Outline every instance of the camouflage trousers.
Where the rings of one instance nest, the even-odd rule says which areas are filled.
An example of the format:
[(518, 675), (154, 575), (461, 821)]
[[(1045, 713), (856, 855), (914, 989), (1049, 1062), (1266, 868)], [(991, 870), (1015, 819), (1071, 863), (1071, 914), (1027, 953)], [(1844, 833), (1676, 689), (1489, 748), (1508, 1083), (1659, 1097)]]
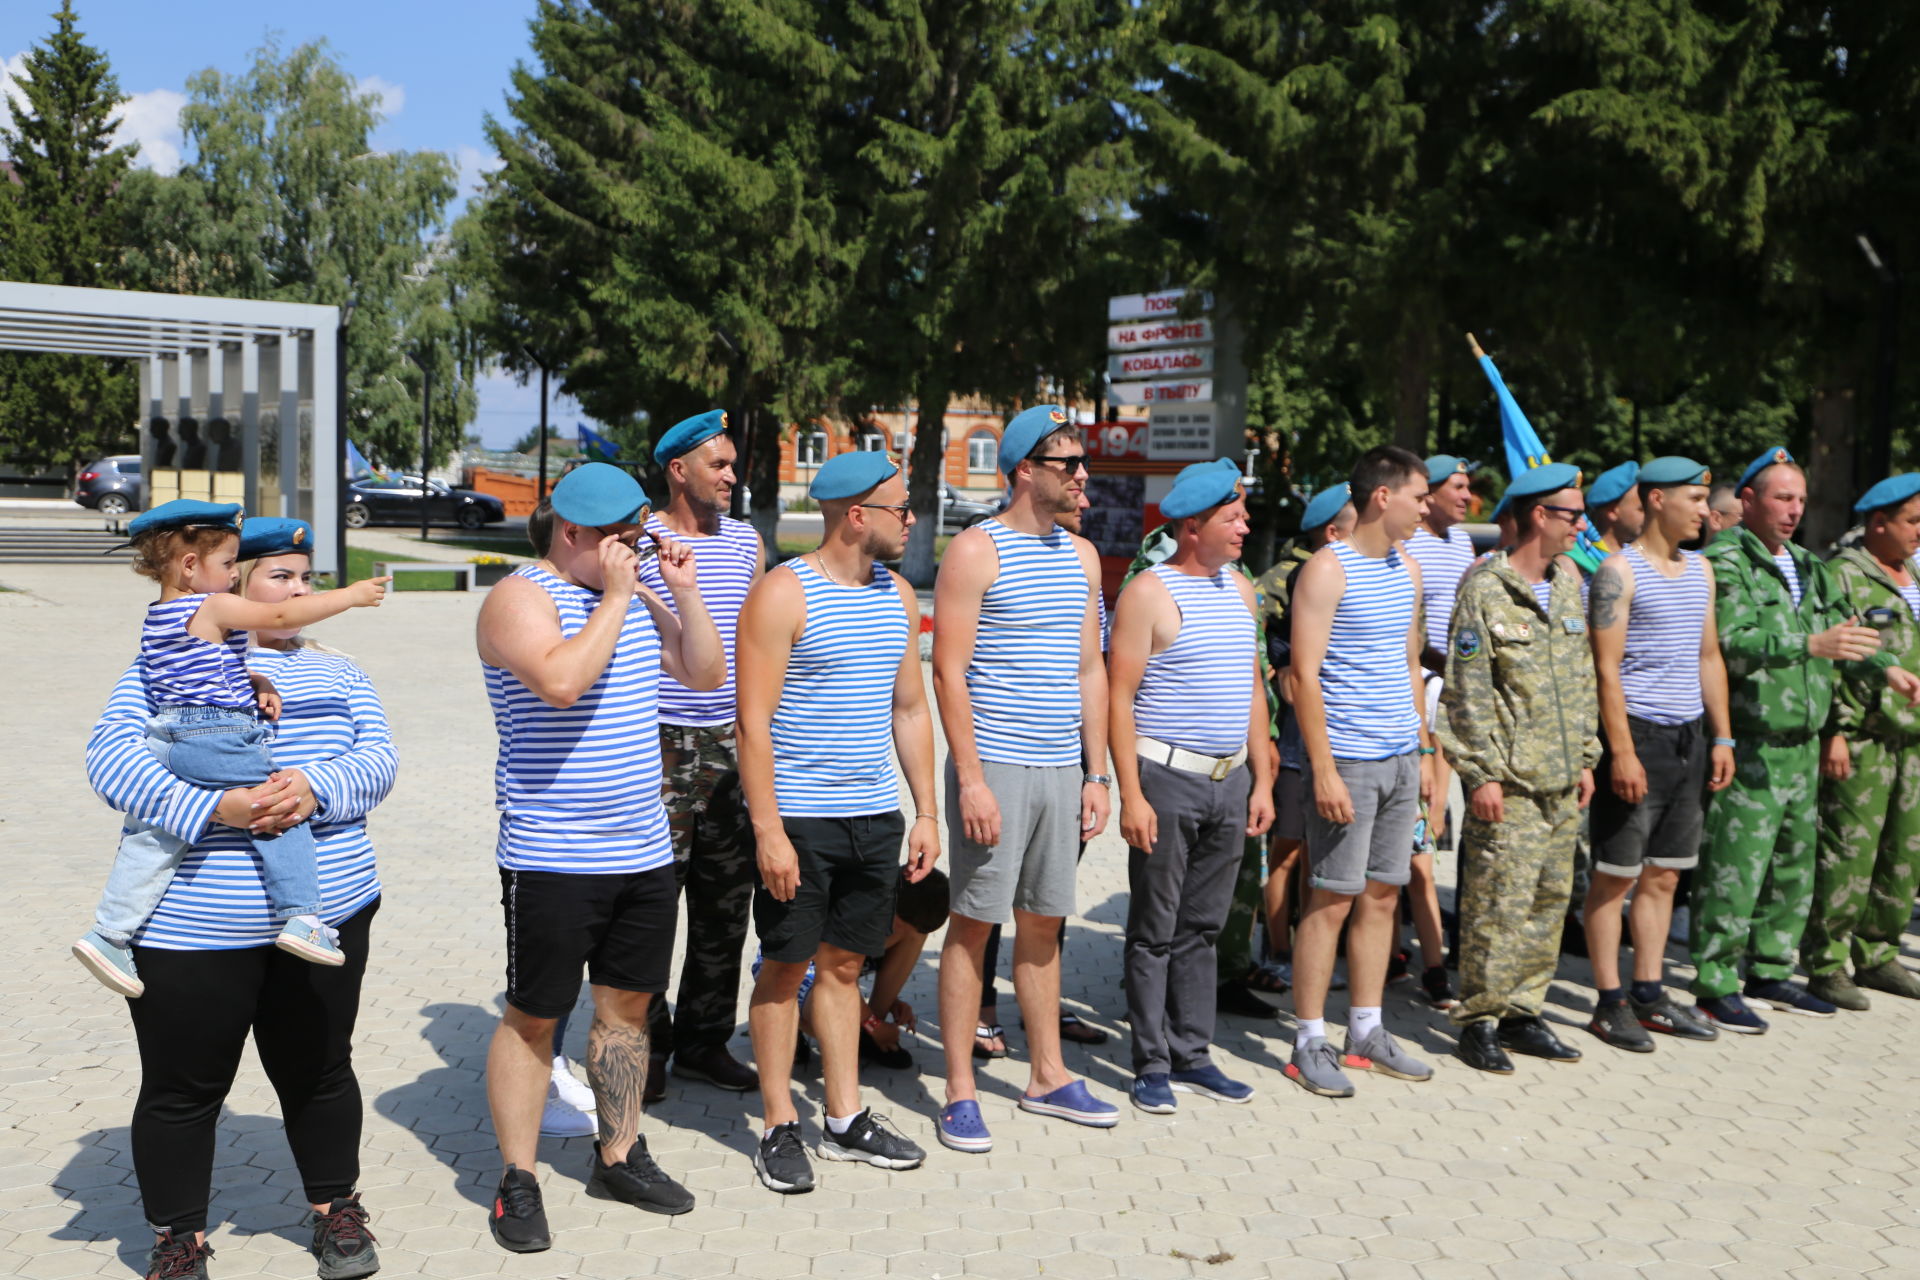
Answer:
[(1815, 857), (1818, 741), (1810, 736), (1805, 742), (1744, 738), (1735, 749), (1735, 773), (1731, 785), (1711, 798), (1690, 903), (1692, 957), (1697, 971), (1692, 991), (1701, 1000), (1728, 995), (1740, 989), (1742, 959), (1749, 977), (1764, 981), (1789, 978), (1812, 901)]
[(1572, 884), (1575, 845), (1581, 817), (1576, 788), (1543, 793), (1506, 790), (1503, 821), (1489, 824), (1467, 812), (1460, 841), (1459, 913), (1461, 1000), (1448, 1013), (1459, 1024), (1504, 1017), (1538, 1016), (1558, 962), (1560, 941)]
[(1801, 952), (1810, 971), (1817, 974), (1845, 973), (1849, 959), (1862, 970), (1897, 958), (1920, 880), (1920, 743), (1890, 744), (1867, 738), (1852, 742), (1852, 776), (1842, 782), (1820, 779), (1818, 848), (1812, 908)]
[(1227, 916), (1216, 943), (1216, 970), (1219, 984), (1242, 981), (1254, 968), (1254, 937), (1256, 926), (1264, 930), (1264, 899), (1262, 891), (1262, 875), (1265, 865), (1264, 836), (1246, 839), (1243, 857), (1236, 879)]
[(757, 869), (754, 839), (739, 780), (734, 725), (692, 727), (663, 724), (659, 728), (664, 782), (663, 797), (672, 830), (676, 879), (687, 903), (686, 954), (671, 1018), (665, 1000), (652, 1001), (648, 1015), (652, 1054), (670, 1056), (677, 1042), (683, 1049), (725, 1044), (736, 1028), (738, 990)]

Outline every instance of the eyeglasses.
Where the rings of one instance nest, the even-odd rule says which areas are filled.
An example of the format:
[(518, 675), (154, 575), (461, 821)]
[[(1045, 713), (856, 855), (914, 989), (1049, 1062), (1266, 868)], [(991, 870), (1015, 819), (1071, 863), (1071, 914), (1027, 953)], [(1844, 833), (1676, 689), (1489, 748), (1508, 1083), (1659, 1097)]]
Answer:
[(890, 511), (904, 524), (914, 518), (909, 504), (885, 504), (863, 503), (857, 505), (863, 508)]
[(1543, 509), (1566, 517), (1570, 523), (1578, 523), (1588, 515), (1584, 508), (1571, 508), (1542, 503), (1539, 506)]
[(1028, 459), (1032, 462), (1059, 466), (1064, 474), (1070, 475), (1077, 471), (1091, 475), (1089, 454), (1083, 453), (1068, 455), (1034, 456)]

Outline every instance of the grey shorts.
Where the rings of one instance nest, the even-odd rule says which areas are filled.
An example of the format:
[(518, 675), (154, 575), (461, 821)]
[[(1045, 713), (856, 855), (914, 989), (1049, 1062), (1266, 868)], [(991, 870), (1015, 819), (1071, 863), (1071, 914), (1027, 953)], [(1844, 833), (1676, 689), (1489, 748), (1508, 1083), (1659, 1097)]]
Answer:
[(1084, 774), (1079, 766), (1035, 767), (983, 761), (984, 780), (996, 799), (1000, 815), (1000, 842), (986, 847), (967, 838), (961, 818), (956, 768), (949, 758), (945, 771), (951, 912), (980, 921), (1003, 924), (1011, 920), (1014, 909), (1042, 916), (1065, 917), (1074, 914), (1076, 870), (1080, 848), (1080, 806)]
[(1396, 886), (1409, 883), (1413, 835), (1420, 808), (1418, 752), (1411, 752), (1381, 760), (1335, 760), (1336, 768), (1346, 784), (1353, 805), (1354, 822), (1340, 825), (1323, 819), (1313, 801), (1312, 765), (1303, 772), (1306, 841), (1310, 886), (1341, 894), (1360, 894), (1368, 881)]
[(1305, 770), (1282, 767), (1278, 770), (1274, 786), (1275, 818), (1271, 831), (1274, 840), (1304, 841), (1306, 837), (1305, 819), (1310, 800), (1306, 789)]

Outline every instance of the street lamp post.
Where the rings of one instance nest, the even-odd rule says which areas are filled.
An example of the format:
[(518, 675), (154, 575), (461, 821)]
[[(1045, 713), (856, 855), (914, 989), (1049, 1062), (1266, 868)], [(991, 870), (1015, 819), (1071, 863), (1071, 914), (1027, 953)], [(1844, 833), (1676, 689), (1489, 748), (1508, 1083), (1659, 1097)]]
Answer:
[(1856, 233), (1856, 241), (1879, 283), (1872, 421), (1871, 436), (1864, 451), (1867, 464), (1864, 475), (1855, 473), (1856, 488), (1871, 485), (1890, 472), (1894, 398), (1898, 358), (1897, 344), (1899, 313), (1901, 308), (1902, 280), (1900, 273), (1882, 247), (1882, 242), (1869, 231), (1864, 229)]
[(430, 412), (433, 378), (431, 364), (421, 351), (410, 352), (410, 357), (423, 373), (421, 412), (421, 539), (426, 542), (430, 537), (430, 496), (429, 473), (431, 461)]

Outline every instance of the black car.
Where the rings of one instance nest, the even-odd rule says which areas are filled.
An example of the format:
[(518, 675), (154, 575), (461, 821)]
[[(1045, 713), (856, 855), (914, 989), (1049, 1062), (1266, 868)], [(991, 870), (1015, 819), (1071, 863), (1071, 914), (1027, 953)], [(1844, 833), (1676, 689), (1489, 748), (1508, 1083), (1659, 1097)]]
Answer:
[(98, 510), (104, 515), (116, 518), (140, 507), (141, 494), (142, 464), (139, 455), (116, 455), (103, 458), (89, 465), (78, 475), (74, 499), (80, 505)]
[(368, 476), (349, 482), (345, 496), (344, 521), (350, 529), (380, 524), (417, 525), (421, 522), (421, 503), (426, 501), (429, 523), (453, 523), (469, 530), (504, 521), (506, 515), (503, 501), (490, 495), (466, 489), (455, 489), (438, 480), (427, 480), (424, 486), (418, 476), (384, 477)]

